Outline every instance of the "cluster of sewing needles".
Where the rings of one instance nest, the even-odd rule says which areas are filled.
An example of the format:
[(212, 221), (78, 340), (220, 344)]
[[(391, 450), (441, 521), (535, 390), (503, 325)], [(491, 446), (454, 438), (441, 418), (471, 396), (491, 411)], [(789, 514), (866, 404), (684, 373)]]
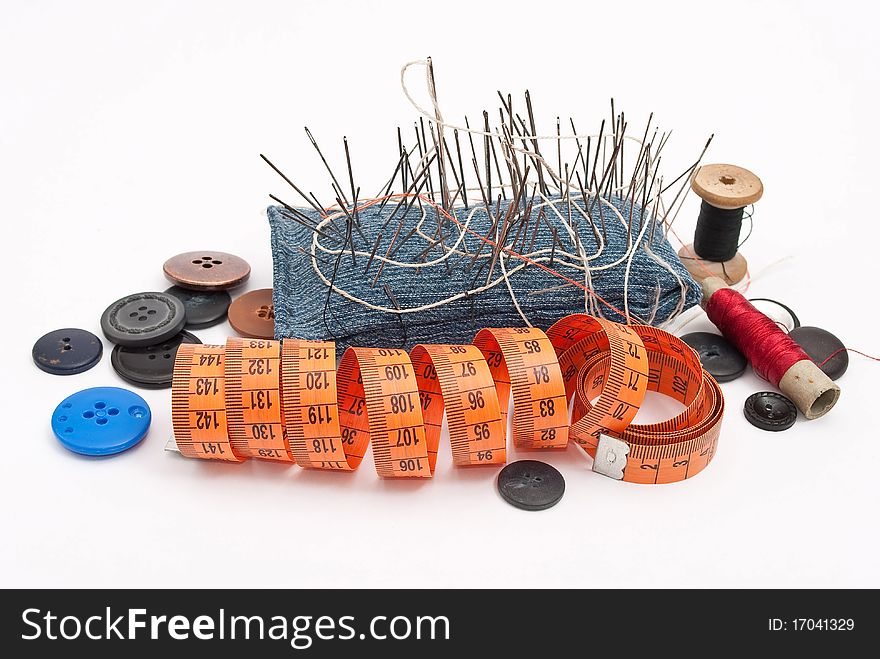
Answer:
[[(314, 268), (328, 286), (327, 308), (333, 291), (346, 292), (335, 283), (341, 259), (348, 254), (355, 268), (361, 255), (364, 259), (363, 275), (374, 288), (387, 264), (412, 268), (419, 275), (426, 266), (443, 264), (446, 270), (463, 265), (473, 276), (468, 290), (451, 292), (449, 300), (472, 296), (499, 283), (492, 278), (507, 256), (561, 277), (561, 286), (579, 286), (589, 293), (589, 261), (598, 256), (607, 242), (606, 221), (625, 221), (627, 252), (654, 241), (658, 224), (667, 234), (686, 198), (690, 180), (712, 140), (711, 136), (696, 161), (668, 184), (660, 173), (661, 156), (671, 134), (655, 128), (649, 140), (654, 114), (650, 116), (640, 139), (629, 136), (625, 113), (616, 111), (612, 98), (610, 125), (603, 119), (596, 135), (578, 135), (573, 118), (568, 121), (572, 134), (563, 134), (561, 120), (557, 116), (555, 137), (537, 135), (531, 94), (525, 91), (525, 118), (515, 109), (512, 96), (499, 93), (498, 124), (493, 127), (489, 112), (483, 111), (482, 129), (473, 129), (467, 117), (463, 128), (445, 123), (435, 102), (435, 117), (421, 116), (413, 126), (413, 146), (406, 146), (401, 128), (397, 129), (397, 160), (392, 173), (375, 197), (363, 198), (355, 179), (348, 139), (343, 137), (348, 186), (342, 185), (309, 128), (304, 131), (329, 176), (335, 204), (324, 205), (312, 191), (306, 193), (265, 156), (260, 156), (317, 215), (271, 194), (270, 198), (281, 206), (281, 215), (314, 233), (312, 249), (297, 248), (312, 259)], [(410, 263), (394, 260), (416, 235), (425, 242)], [(420, 310), (402, 308), (393, 289), (385, 283), (381, 288), (392, 306), (386, 311), (401, 314)], [(599, 249), (587, 255), (578, 226), (586, 222)], [(379, 225), (370, 227), (361, 222), (361, 211), (378, 204)], [(578, 282), (554, 270), (560, 263), (582, 271), (586, 281)], [(541, 150), (541, 140), (555, 142), (555, 169)], [(475, 211), (485, 212), (485, 232), (472, 229), (470, 219)], [(551, 245), (539, 254), (533, 252), (537, 237), (544, 232)], [(429, 93), (436, 99), (433, 65), (427, 61)], [(563, 143), (574, 141), (574, 160), (563, 159)], [(609, 201), (613, 197), (624, 202), (629, 216), (624, 218)], [(628, 142), (638, 148), (634, 160), (625, 165)], [(664, 193), (677, 186), (671, 203), (664, 203)], [(419, 219), (407, 226), (415, 207)], [(324, 277), (321, 264), (333, 272)], [(467, 236), (477, 241), (469, 249)], [(426, 231), (426, 223), (433, 220), (433, 226)], [(430, 257), (437, 250), (441, 258)]]

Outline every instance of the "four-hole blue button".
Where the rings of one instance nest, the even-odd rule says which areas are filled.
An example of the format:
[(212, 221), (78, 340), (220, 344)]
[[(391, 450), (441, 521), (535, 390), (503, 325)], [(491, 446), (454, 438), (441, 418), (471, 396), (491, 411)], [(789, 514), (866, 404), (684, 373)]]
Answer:
[(54, 411), (51, 422), (52, 430), (63, 446), (72, 451), (83, 455), (94, 456), (114, 455), (137, 445), (146, 435), (151, 422), (151, 411), (145, 400), (129, 390), (113, 387), (96, 387), (80, 391), (64, 399)]

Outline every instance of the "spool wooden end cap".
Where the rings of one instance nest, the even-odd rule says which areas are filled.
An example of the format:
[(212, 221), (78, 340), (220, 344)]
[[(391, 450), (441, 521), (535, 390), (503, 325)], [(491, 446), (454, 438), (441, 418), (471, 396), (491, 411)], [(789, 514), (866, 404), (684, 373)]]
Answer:
[(735, 209), (745, 207), (758, 201), (763, 196), (763, 185), (760, 179), (752, 172), (744, 168), (728, 164), (707, 164), (698, 169), (691, 181), (691, 187), (696, 194), (712, 206), (721, 209)]
[(717, 277), (723, 279), (727, 285), (733, 285), (744, 279), (748, 267), (746, 259), (740, 252), (736, 253), (732, 259), (724, 262), (716, 262), (698, 258), (692, 243), (679, 249), (678, 254), (682, 263), (697, 283), (702, 283), (707, 277)]

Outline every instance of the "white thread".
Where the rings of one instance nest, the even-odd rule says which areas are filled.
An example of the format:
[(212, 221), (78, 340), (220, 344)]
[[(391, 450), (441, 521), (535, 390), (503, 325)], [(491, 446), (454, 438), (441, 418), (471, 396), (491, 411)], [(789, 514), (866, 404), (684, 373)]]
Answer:
[[(515, 308), (527, 324), (532, 325), (523, 311), (510, 282), (511, 276), (527, 267), (530, 263), (524, 262), (508, 271), (506, 263), (507, 258), (524, 256), (533, 262), (546, 263), (550, 261), (549, 253), (554, 251), (551, 247), (515, 256), (512, 242), (504, 245), (498, 253), (501, 264), (501, 275), (482, 286), (468, 290), (428, 304), (407, 308), (398, 308), (375, 304), (358, 297), (337, 285), (321, 270), (317, 252), (342, 258), (346, 250), (342, 248), (332, 248), (321, 243), (319, 234), (314, 233), (309, 252), (312, 268), (323, 283), (345, 298), (373, 310), (399, 315), (430, 310), (491, 289), (503, 282), (510, 292)], [(557, 203), (538, 192), (542, 202), (533, 206), (532, 214), (543, 207), (549, 207), (559, 220), (578, 253), (572, 254), (565, 250), (555, 251), (554, 262), (584, 272), (584, 283), (585, 311), (596, 315), (600, 310), (594, 298), (590, 294), (592, 273), (615, 267), (627, 260), (624, 292), (625, 303), (628, 296), (630, 264), (651, 222), (644, 222), (637, 241), (632, 241), (623, 255), (613, 262), (600, 266), (585, 265), (602, 254), (606, 245), (601, 239), (596, 253), (588, 257), (581, 242), (575, 238), (575, 229), (557, 207)], [(383, 262), (388, 266), (410, 268), (425, 268), (439, 265), (455, 254), (467, 255), (458, 249), (477, 212), (485, 212), (485, 208), (476, 206), (470, 210), (463, 222), (454, 224), (460, 229), (457, 239), (449, 246), (436, 243), (444, 252), (442, 256), (426, 262), (408, 262), (386, 257), (376, 252), (372, 261)], [(607, 199), (599, 197), (596, 201), (607, 206), (624, 228), (628, 225), (619, 210)], [(346, 216), (340, 211), (322, 219), (317, 226), (319, 230), (328, 226), (336, 219)], [(423, 207), (416, 226), (421, 227), (428, 218)], [(573, 207), (584, 218), (590, 221), (585, 209), (575, 203)], [(652, 258), (675, 274), (671, 267), (651, 252)], [(354, 250), (355, 255), (364, 258), (370, 258), (370, 253), (362, 250)], [(476, 259), (487, 259), (492, 257), (492, 252), (479, 255)], [(579, 196), (573, 196), (572, 201), (581, 200), (585, 207), (588, 202)], [(428, 242), (434, 241), (421, 232)], [(656, 314), (656, 306), (651, 315)], [(624, 311), (629, 315), (627, 306)]]
[[(584, 308), (587, 313), (604, 316), (606, 311), (601, 308), (592, 292), (592, 274), (619, 266), (624, 260), (624, 314), (629, 318), (629, 291), (631, 267), (637, 250), (641, 247), (650, 259), (672, 274), (680, 288), (682, 295), (667, 325), (682, 312), (687, 286), (671, 266), (651, 249), (644, 237), (650, 224), (655, 229), (659, 219), (657, 208), (664, 210), (663, 223), (668, 234), (673, 220), (665, 223), (667, 213), (662, 200), (658, 197), (649, 220), (643, 224), (636, 240), (630, 239), (625, 252), (614, 261), (601, 266), (594, 266), (590, 263), (600, 257), (606, 248), (604, 237), (597, 229), (587, 205), (599, 204), (600, 214), (605, 206), (613, 211), (607, 221), (619, 221), (624, 228), (632, 229), (618, 208), (598, 190), (573, 197), (570, 193), (572, 171), (563, 179), (538, 151), (516, 146), (516, 141), (539, 140), (576, 140), (598, 138), (596, 134), (546, 135), (532, 135), (524, 127), (515, 135), (503, 135), (499, 130), (485, 131), (445, 123), (436, 95), (429, 60), (416, 60), (405, 64), (400, 71), (401, 86), (406, 97), (418, 113), (436, 125), (442, 146), (444, 127), (468, 134), (500, 140), (502, 159), (512, 168), (520, 170), (513, 154), (521, 154), (546, 169), (556, 190), (563, 194), (562, 199), (550, 200), (539, 186), (533, 192), (542, 202), (531, 205), (532, 215), (546, 209), (555, 216), (562, 228), (557, 236), (567, 236), (574, 248), (574, 254), (566, 249), (544, 248), (522, 254), (514, 254), (514, 241), (475, 256), (474, 261), (497, 257), (500, 275), (480, 286), (418, 307), (400, 308), (374, 304), (360, 298), (331, 281), (321, 268), (319, 252), (329, 257), (344, 258), (345, 246), (337, 249), (324, 244), (315, 232), (308, 252), (313, 270), (322, 282), (342, 297), (372, 310), (401, 315), (427, 311), (491, 289), (503, 282), (509, 291), (514, 307), (527, 325), (532, 325), (523, 311), (510, 281), (511, 277), (529, 265), (526, 260), (509, 270), (507, 259), (525, 257), (529, 262), (549, 263), (551, 254), (555, 265), (583, 272)], [(420, 214), (411, 235), (430, 244), (422, 253), (427, 254), (438, 246), (442, 255), (431, 260), (412, 262), (398, 260), (390, 256), (353, 249), (354, 255), (376, 261), (377, 267), (428, 268), (444, 264), (454, 255), (471, 256), (467, 249), (466, 234), (473, 231), (470, 227), (477, 213), (485, 212), (487, 221), (492, 222), (491, 212), (485, 205), (475, 204), (461, 222), (456, 211), (452, 210), (458, 235), (450, 244), (446, 242), (454, 233), (444, 237), (440, 228), (437, 242), (422, 229), (429, 217), (420, 202)], [(427, 67), (426, 84), (434, 114), (430, 114), (411, 95), (405, 80), (407, 70), (416, 64)], [(640, 165), (634, 173), (630, 183), (604, 188), (612, 193), (626, 193), (647, 183), (647, 177), (656, 165), (650, 149), (645, 154), (644, 174)], [(588, 255), (578, 233), (572, 213), (572, 202), (579, 199), (584, 207), (574, 203), (578, 224), (582, 221), (591, 222), (598, 245), (595, 253)], [(435, 158), (442, 157), (441, 148), (427, 147), (416, 164), (414, 180), (418, 180)], [(318, 231), (330, 226), (334, 221), (347, 215), (335, 205), (326, 209), (326, 214), (317, 225)], [(617, 149), (618, 138), (634, 142), (643, 148), (642, 140), (626, 135), (618, 136), (615, 131), (602, 136), (602, 168), (606, 168), (605, 147), (608, 139), (613, 139)], [(659, 308), (661, 293), (658, 285), (648, 322), (653, 322)], [(408, 200), (403, 200), (404, 213), (396, 225), (402, 227), (412, 206)], [(424, 191), (419, 195), (436, 202), (437, 194), (445, 194), (445, 190)], [(462, 191), (486, 191), (482, 186), (468, 187), (461, 181), (456, 196)], [(500, 189), (513, 188), (513, 184), (500, 181), (492, 186)], [(557, 205), (566, 203), (568, 216), (561, 213)], [(382, 190), (389, 189), (393, 181), (393, 175)], [(630, 200), (630, 217), (633, 213), (634, 200)], [(495, 242), (502, 227), (496, 226)], [(544, 291), (556, 290), (573, 284), (567, 284)], [(623, 202), (627, 202), (627, 194), (619, 194)], [(586, 169), (588, 156), (582, 156)], [(405, 155), (408, 160), (415, 147)], [(597, 141), (596, 158), (600, 155)], [(597, 168), (594, 162), (594, 181)], [(288, 249), (293, 247), (281, 241)]]
[[(429, 114), (411, 95), (405, 80), (406, 71), (412, 66), (417, 65), (429, 67), (429, 60), (414, 60), (406, 63), (401, 69), (400, 80), (402, 89), (406, 97), (417, 112), (424, 117), (438, 125), (438, 129), (447, 127), (464, 133), (497, 139), (502, 143), (506, 142), (504, 135), (498, 131), (485, 131), (454, 125), (443, 121), (439, 109), (439, 105), (432, 87), (428, 83), (428, 91), (432, 104), (437, 111), (436, 117)], [(516, 152), (524, 154), (543, 165), (553, 179), (556, 189), (561, 192), (561, 173), (556, 173), (552, 166), (538, 153), (527, 148), (517, 147), (512, 141), (507, 145)], [(533, 135), (524, 131), (511, 138), (523, 140), (576, 140), (601, 137), (597, 134), (545, 135)], [(622, 139), (631, 141), (643, 147), (641, 139), (623, 134)], [(602, 135), (603, 143), (609, 139), (618, 139), (614, 132)], [(622, 185), (611, 189), (611, 192), (622, 192), (630, 186)], [(648, 155), (647, 159), (649, 168), (653, 166), (653, 159)], [(637, 179), (637, 183), (641, 184), (641, 179)]]

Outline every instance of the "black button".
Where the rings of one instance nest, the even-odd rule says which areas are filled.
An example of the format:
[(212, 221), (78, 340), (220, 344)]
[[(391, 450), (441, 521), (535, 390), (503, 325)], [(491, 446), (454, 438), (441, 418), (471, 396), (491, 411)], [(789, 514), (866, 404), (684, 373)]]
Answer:
[(164, 292), (175, 297), (185, 305), (186, 327), (190, 329), (201, 329), (213, 326), (221, 322), (226, 318), (227, 312), (232, 300), (230, 295), (226, 290), (216, 291), (199, 291), (186, 289), (178, 286), (173, 286)]
[(115, 302), (106, 309), (101, 318), (102, 331), (111, 342), (127, 346), (139, 346), (154, 345), (172, 337), (179, 333), (185, 325), (186, 317), (184, 305), (179, 299), (165, 293), (147, 292), (128, 296)]
[[(820, 368), (830, 379), (835, 380), (842, 376), (847, 369), (849, 361), (848, 355), (842, 342), (836, 336), (825, 330), (817, 327), (804, 326), (792, 330), (789, 334), (790, 338), (797, 342), (816, 364), (822, 364)], [(836, 355), (823, 364), (830, 355), (839, 350)]]
[(705, 332), (695, 332), (679, 337), (697, 352), (703, 368), (719, 382), (728, 382), (741, 376), (745, 371), (748, 364), (744, 356), (739, 352), (737, 348), (721, 335)]
[(531, 460), (512, 462), (502, 469), (498, 476), (497, 483), (498, 490), (505, 501), (518, 508), (525, 510), (542, 510), (552, 507), (562, 498), (565, 488), (565, 481), (560, 472), (553, 467), (543, 462)]
[[(788, 331), (800, 327), (800, 323), (799, 319), (792, 309), (786, 305), (778, 301), (766, 298), (749, 298), (749, 302), (753, 304), (757, 309), (772, 319), (782, 323)], [(790, 319), (785, 317), (790, 315)]]
[(182, 343), (197, 344), (202, 343), (197, 337), (186, 331), (182, 332), (160, 344), (149, 346), (132, 347), (117, 345), (111, 353), (111, 364), (118, 375), (128, 382), (140, 387), (154, 389), (171, 387), (172, 382), (174, 363), (178, 348)]
[(38, 339), (34, 345), (32, 351), (33, 360), (39, 368), (46, 372), (57, 375), (70, 375), (80, 373), (90, 369), (100, 361), (103, 353), (103, 345), (99, 338), (90, 332), (81, 329), (71, 328), (66, 328), (50, 332)]
[(778, 392), (758, 392), (748, 397), (744, 406), (744, 415), (751, 424), (764, 430), (773, 431), (781, 431), (790, 428), (794, 423), (797, 417), (797, 411), (792, 401)]

